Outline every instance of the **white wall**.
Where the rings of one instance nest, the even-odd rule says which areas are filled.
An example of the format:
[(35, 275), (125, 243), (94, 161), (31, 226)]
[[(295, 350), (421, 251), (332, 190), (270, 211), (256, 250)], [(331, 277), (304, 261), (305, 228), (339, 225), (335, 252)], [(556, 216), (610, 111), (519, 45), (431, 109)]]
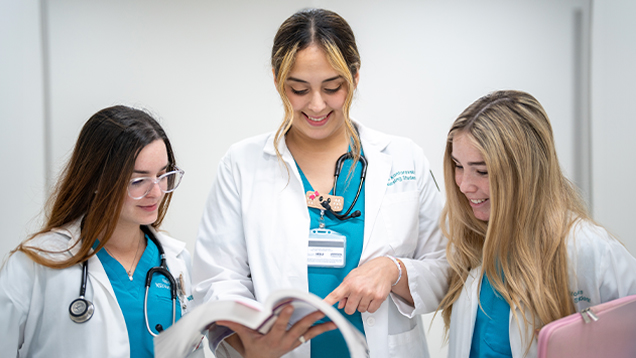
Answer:
[[(577, 124), (574, 84), (578, 75), (574, 71), (574, 10), (579, 9), (589, 17), (589, 1), (577, 0), (515, 2), (500, 0), (442, 2), (397, 0), (390, 3), (365, 1), (196, 1), (119, 0), (109, 1), (56, 0), (39, 2), (34, 0), (3, 0), (0, 4), (0, 144), (2, 159), (11, 174), (0, 177), (4, 190), (0, 221), (5, 229), (0, 244), (0, 257), (38, 226), (36, 217), (45, 199), (44, 118), (50, 118), (50, 152), (52, 172), (56, 174), (68, 155), (83, 123), (100, 108), (120, 103), (144, 107), (155, 113), (171, 138), (179, 164), (187, 173), (175, 197), (164, 228), (193, 248), (202, 208), (221, 156), (230, 144), (242, 138), (275, 129), (283, 113), (273, 83), (268, 57), (273, 37), (280, 22), (304, 5), (331, 8), (348, 20), (356, 34), (362, 57), (361, 81), (352, 115), (373, 128), (412, 138), (425, 149), (441, 186), (441, 161), (446, 133), (454, 117), (476, 98), (492, 90), (507, 88), (527, 90), (541, 101), (552, 120), (563, 167), (569, 176), (576, 171), (574, 128)], [(627, 227), (630, 203), (635, 199), (626, 184), (633, 171), (627, 154), (636, 152), (636, 144), (626, 137), (635, 124), (628, 123), (626, 103), (634, 96), (634, 25), (628, 21), (636, 12), (629, 2), (607, 1), (594, 5), (593, 44), (593, 204), (597, 219), (619, 235), (635, 253), (636, 240)], [(428, 336), (433, 357), (445, 356), (438, 319)], [(43, 53), (41, 44), (48, 44), (48, 51)], [(42, 22), (46, 36), (40, 37)]]
[(2, 229), (0, 240), (0, 266), (10, 249), (14, 248), (28, 234), (38, 229), (40, 225), (38, 216), (43, 206), (46, 195), (45, 179), (44, 132), (44, 94), (43, 57), (41, 37), (39, 2), (35, 0), (1, 0), (0, 5), (0, 162), (4, 168), (0, 178), (1, 189), (0, 222)]
[(636, 191), (633, 184), (636, 173), (636, 167), (633, 163), (636, 150), (634, 135), (636, 131), (636, 121), (632, 116), (634, 111), (631, 105), (636, 97), (636, 23), (633, 18), (636, 13), (636, 2), (627, 0), (607, 0), (594, 2), (592, 49), (592, 91), (593, 141), (593, 189), (594, 217), (623, 241), (632, 254), (636, 255), (636, 236), (632, 225), (635, 215)]

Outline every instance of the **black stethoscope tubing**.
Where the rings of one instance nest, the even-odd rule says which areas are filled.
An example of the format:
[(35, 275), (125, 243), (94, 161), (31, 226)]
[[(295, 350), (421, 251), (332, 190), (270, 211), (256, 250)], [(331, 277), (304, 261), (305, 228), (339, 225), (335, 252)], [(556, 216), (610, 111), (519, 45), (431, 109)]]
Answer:
[[(147, 313), (147, 301), (149, 289), (152, 279), (154, 273), (161, 274), (169, 280), (170, 284), (172, 307), (172, 324), (176, 323), (176, 302), (177, 296), (176, 287), (176, 283), (173, 277), (167, 268), (165, 253), (161, 244), (155, 237), (148, 227), (142, 225), (142, 230), (155, 244), (158, 249), (160, 256), (160, 266), (151, 268), (146, 275), (144, 305), (144, 318), (148, 332), (153, 336), (158, 336), (150, 328)], [(164, 329), (159, 323), (154, 327), (159, 333)]]
[[(330, 204), (328, 200), (322, 201), (321, 204), (324, 208), (330, 212), (337, 218), (341, 220), (345, 220), (352, 218), (359, 217), (362, 213), (358, 210), (354, 211), (350, 216), (349, 214), (355, 205), (358, 199), (362, 189), (364, 183), (366, 178), (367, 162), (366, 158), (361, 155), (359, 161), (362, 165), (360, 177), (360, 182), (354, 199), (348, 209), (344, 214), (338, 214), (331, 209)], [(345, 160), (354, 158), (352, 152), (348, 152), (339, 157), (336, 163), (334, 174), (334, 178), (333, 193), (335, 196), (337, 189), (337, 182)]]
[[(167, 268), (165, 252), (161, 244), (147, 226), (141, 226), (142, 231), (151, 239), (158, 249), (160, 256), (160, 266), (151, 268), (146, 274), (144, 304), (144, 317), (147, 329), (152, 336), (157, 336), (149, 327), (147, 312), (147, 301), (149, 289), (152, 280), (153, 274), (157, 273), (167, 278), (170, 283), (172, 306), (172, 323), (174, 324), (176, 320), (176, 302), (177, 296), (175, 280)], [(90, 320), (94, 312), (94, 306), (92, 302), (85, 298), (86, 289), (88, 278), (88, 259), (82, 263), (82, 277), (79, 297), (73, 301), (69, 307), (69, 313), (71, 320), (77, 323), (83, 323)], [(160, 332), (164, 329), (159, 323), (155, 328)]]

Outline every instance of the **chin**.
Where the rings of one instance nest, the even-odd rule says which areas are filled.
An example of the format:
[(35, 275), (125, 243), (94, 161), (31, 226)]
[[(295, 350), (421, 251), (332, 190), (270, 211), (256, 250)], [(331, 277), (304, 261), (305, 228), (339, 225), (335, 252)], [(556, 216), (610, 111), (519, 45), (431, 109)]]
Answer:
[(150, 225), (156, 222), (158, 218), (157, 216), (153, 216), (155, 217), (143, 219), (139, 220), (139, 224), (142, 225)]
[(489, 220), (489, 213), (479, 212), (474, 212), (475, 218), (481, 221), (488, 222)]

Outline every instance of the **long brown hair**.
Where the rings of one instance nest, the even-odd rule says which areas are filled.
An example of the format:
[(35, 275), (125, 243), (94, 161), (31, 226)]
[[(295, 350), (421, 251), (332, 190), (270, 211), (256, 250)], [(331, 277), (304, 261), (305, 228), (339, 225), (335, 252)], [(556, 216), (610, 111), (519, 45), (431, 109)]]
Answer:
[[(22, 251), (35, 262), (53, 268), (65, 268), (86, 260), (95, 253), (90, 250), (97, 239), (101, 240), (95, 252), (107, 243), (115, 229), (127, 192), (129, 181), (132, 176), (136, 159), (140, 151), (146, 146), (156, 140), (162, 140), (166, 146), (168, 157), (168, 168), (173, 168), (176, 164), (171, 145), (163, 129), (151, 115), (141, 110), (119, 105), (101, 110), (92, 116), (83, 126), (70, 159), (61, 173), (60, 178), (48, 202), (48, 210), (45, 224), (42, 229), (20, 244), (14, 251)], [(32, 239), (55, 228), (60, 228), (81, 218), (81, 236), (80, 249), (76, 254), (65, 260), (53, 260), (41, 254), (54, 252), (29, 244)], [(158, 218), (151, 226), (159, 227), (168, 209), (172, 193), (164, 195), (158, 209)]]
[(361, 148), (359, 136), (349, 116), (350, 109), (356, 87), (355, 79), (361, 64), (354, 34), (347, 22), (340, 16), (334, 12), (322, 9), (304, 9), (294, 14), (284, 21), (279, 28), (274, 40), (271, 56), (271, 62), (276, 80), (277, 88), (285, 109), (285, 115), (281, 124), (276, 133), (274, 141), (276, 154), (280, 160), (281, 156), (278, 148), (280, 141), (291, 127), (293, 118), (293, 108), (285, 92), (286, 79), (293, 66), (297, 53), (313, 44), (324, 50), (330, 63), (336, 72), (345, 79), (348, 86), (348, 91), (343, 110), (347, 135), (351, 140), (351, 148), (354, 155), (353, 169), (360, 156)]
[[(551, 124), (542, 106), (532, 95), (518, 91), (498, 91), (479, 99), (468, 107), (456, 120), (449, 131), (444, 158), (444, 169), (447, 201), (442, 214), (442, 232), (448, 238), (447, 257), (452, 268), (449, 291), (440, 304), (447, 330), (453, 305), (460, 295), (470, 270), (480, 266), (494, 288), (510, 305), (517, 324), (531, 325), (537, 329), (550, 322), (574, 312), (574, 305), (569, 292), (567, 242), (567, 235), (574, 222), (579, 219), (589, 219), (585, 206), (576, 188), (562, 173), (556, 153)], [(454, 180), (455, 164), (451, 156), (454, 136), (460, 133), (468, 134), (484, 159), (488, 171), (491, 206), (488, 223), (476, 219), (465, 195), (461, 193)], [(514, 308), (520, 308), (523, 316), (519, 318)]]

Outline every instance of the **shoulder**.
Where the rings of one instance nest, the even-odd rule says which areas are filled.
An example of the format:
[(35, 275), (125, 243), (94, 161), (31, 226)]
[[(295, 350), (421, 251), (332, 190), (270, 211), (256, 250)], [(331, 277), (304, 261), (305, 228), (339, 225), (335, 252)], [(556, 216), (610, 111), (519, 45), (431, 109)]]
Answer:
[(40, 255), (51, 260), (64, 260), (74, 253), (73, 248), (75, 243), (80, 239), (79, 234), (74, 232), (74, 228), (68, 226), (61, 228), (57, 228), (47, 232), (38, 235), (24, 243), (23, 247), (27, 248), (32, 248)]
[(232, 161), (238, 158), (247, 157), (252, 157), (264, 152), (270, 145), (273, 152), (273, 141), (274, 133), (268, 133), (262, 134), (244, 139), (231, 145), (224, 157), (223, 161)]
[[(636, 260), (621, 242), (610, 234), (603, 228), (588, 221), (580, 220), (573, 225), (571, 230), (568, 245), (572, 278), (571, 285), (576, 293), (581, 292), (586, 295), (574, 299), (576, 303), (582, 300), (581, 304), (606, 302), (613, 299), (636, 293)], [(585, 308), (579, 305), (579, 309)]]
[(367, 127), (361, 123), (355, 122), (356, 126), (358, 129), (363, 146), (371, 146), (381, 151), (390, 153), (395, 152), (415, 153), (422, 154), (423, 152), (422, 148), (415, 143), (412, 139), (405, 137), (389, 134)]
[(422, 148), (411, 139), (405, 137), (387, 134), (367, 127), (357, 122), (355, 122), (360, 134), (360, 137), (365, 155), (376, 153), (390, 157), (394, 167), (402, 169), (413, 166), (417, 172), (421, 171), (426, 173), (430, 168), (430, 164)]
[(568, 235), (568, 245), (571, 247), (576, 247), (577, 251), (582, 250), (586, 250), (590, 248), (597, 248), (609, 246), (619, 242), (611, 236), (604, 228), (587, 220), (579, 219), (573, 223)]
[(54, 230), (36, 236), (32, 239), (25, 243), (25, 246), (44, 250), (59, 251), (68, 249), (71, 238), (68, 234), (63, 231)]
[(578, 219), (571, 227), (568, 237), (568, 250), (570, 258), (582, 263), (585, 262), (588, 264), (601, 261), (603, 257), (617, 252), (621, 252), (625, 250), (624, 246), (615, 238), (608, 233), (606, 229), (588, 220)]

